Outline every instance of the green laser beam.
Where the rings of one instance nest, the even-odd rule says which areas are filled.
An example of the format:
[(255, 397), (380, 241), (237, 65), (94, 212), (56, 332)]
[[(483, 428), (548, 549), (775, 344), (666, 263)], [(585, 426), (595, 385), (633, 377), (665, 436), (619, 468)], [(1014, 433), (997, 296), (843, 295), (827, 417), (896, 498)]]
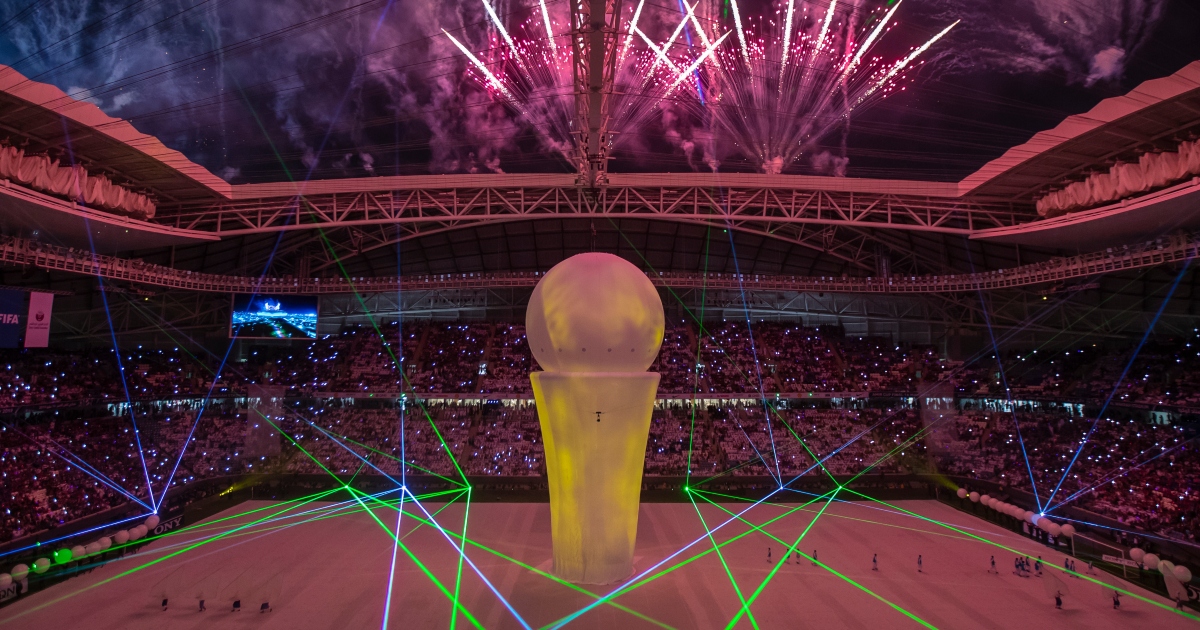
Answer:
[[(921, 625), (932, 630), (937, 630), (934, 626), (902, 607), (894, 603), (825, 564), (809, 556), (802, 551), (794, 550), (794, 553), (798, 553), (812, 562), (860, 590), (868, 594)], [(775, 540), (782, 545), (787, 545), (787, 543), (766, 531), (761, 527), (747, 521), (739, 515), (729, 511), (719, 504), (709, 501), (714, 505), (734, 517), (746, 523), (755, 529)], [(836, 492), (842, 488), (838, 488), (833, 492)]]
[[(712, 534), (712, 530), (708, 527), (707, 522), (689, 491), (688, 497), (695, 511), (706, 531), (706, 535), (713, 547), (713, 549), (722, 565), (724, 571), (734, 590), (741, 604), (741, 609), (747, 611), (747, 601), (742, 592), (742, 591), (735, 578)], [(759, 628), (757, 621), (753, 614), (747, 615), (753, 628)]]
[[(863, 494), (847, 487), (847, 491), (888, 507), (892, 509), (955, 531), (965, 536), (1021, 556), (1029, 555), (1002, 544), (960, 529), (954, 526), (904, 509), (876, 498)], [(1089, 581), (1106, 588), (1110, 588), (1137, 599), (1179, 614), (1193, 620), (1200, 621), (1200, 617), (1171, 607), (1134, 593), (1092, 578), (1084, 574), (1080, 574), (1052, 564), (1045, 564), (1044, 566)]]
[(805, 528), (793, 544), (788, 547), (783, 556), (751, 595), (748, 601), (744, 600), (742, 608), (730, 621), (726, 626), (726, 630), (732, 628), (743, 615), (751, 616), (750, 607), (781, 568), (799, 544), (824, 513), (828, 507), (837, 497), (838, 491), (836, 491), (825, 501), (821, 508)]

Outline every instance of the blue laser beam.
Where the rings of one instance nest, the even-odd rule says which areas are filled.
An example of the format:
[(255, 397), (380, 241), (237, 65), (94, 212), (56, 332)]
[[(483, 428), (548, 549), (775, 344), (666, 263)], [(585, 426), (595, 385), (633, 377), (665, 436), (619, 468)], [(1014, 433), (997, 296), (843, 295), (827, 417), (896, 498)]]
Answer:
[(1167, 293), (1142, 337), (1123, 370), (1088, 431), (1081, 441), (1079, 446), (1055, 488), (1046, 502), (1048, 509), (1053, 509), (1052, 501), (1055, 495), (1062, 485), (1074, 464), (1085, 447), (1111, 402), (1153, 331), (1162, 314), (1172, 298), (1181, 281), (1190, 267), (1191, 258), (1187, 258), (1176, 276)]
[(426, 516), (428, 520), (446, 539), (459, 553), (461, 558), (470, 566), (485, 584), (513, 616), (520, 625), (527, 630), (532, 630), (532, 628), (476, 565), (470, 557), (466, 555), (464, 547), (455, 542), (453, 537), (449, 535), (414, 495), (408, 490), (404, 489), (413, 502)]
[(694, 546), (708, 539), (711, 534), (715, 533), (741, 516), (769, 499), (785, 488), (781, 485), (740, 512), (696, 539), (625, 582), (604, 596), (559, 621), (549, 628), (549, 630), (556, 630), (591, 610), (607, 602), (619, 593)]
[[(1009, 387), (995, 333), (992, 325), (988, 303), (981, 288), (978, 293), (982, 309), (991, 342), (999, 373), (1005, 390), (1005, 394), (1015, 427), (1020, 448), (1027, 471), (1035, 500), (1039, 513), (1042, 512), (1043, 507), (1038, 494), (1036, 479), (1033, 474), (1032, 467), (1027, 453), (1015, 407), (1012, 404), (1011, 391)], [(971, 272), (975, 272), (971, 251), (969, 246), (967, 251)]]

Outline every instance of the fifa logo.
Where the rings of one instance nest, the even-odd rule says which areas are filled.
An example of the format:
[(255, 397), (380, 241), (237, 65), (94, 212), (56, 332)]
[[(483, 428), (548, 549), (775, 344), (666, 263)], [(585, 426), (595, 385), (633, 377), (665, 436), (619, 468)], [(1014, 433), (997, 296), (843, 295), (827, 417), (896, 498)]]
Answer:
[(4, 313), (0, 315), (0, 324), (19, 324), (19, 315), (11, 313)]

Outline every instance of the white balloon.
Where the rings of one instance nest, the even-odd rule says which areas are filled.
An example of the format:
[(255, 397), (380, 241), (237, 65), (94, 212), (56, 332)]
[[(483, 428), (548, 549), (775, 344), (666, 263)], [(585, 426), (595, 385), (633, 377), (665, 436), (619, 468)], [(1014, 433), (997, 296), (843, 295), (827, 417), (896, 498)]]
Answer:
[(1052, 536), (1057, 537), (1061, 534), (1061, 528), (1058, 524), (1050, 522), (1046, 524), (1045, 531)]
[(986, 506), (990, 505), (991, 497), (985, 494), (980, 496), (980, 503)]
[(84, 557), (87, 553), (85, 547), (81, 545), (75, 545), (71, 550), (72, 559), (79, 559)]
[(1185, 584), (1191, 581), (1192, 577), (1191, 571), (1186, 566), (1180, 565), (1175, 565), (1173, 572), (1175, 576), (1180, 582)]
[(89, 555), (93, 555), (98, 553), (103, 549), (98, 542), (92, 542), (84, 547), (85, 552)]
[(10, 586), (13, 582), (12, 575), (5, 573), (0, 573), (0, 589)]
[(978, 492), (970, 492), (969, 495), (971, 501), (977, 504), (980, 500), (980, 496)]
[(964, 488), (959, 488), (956, 493), (958, 497), (958, 498), (963, 499), (961, 498), (966, 498), (968, 494), (968, 491)]
[(130, 540), (138, 540), (144, 536), (145, 531), (144, 526), (140, 525), (129, 530)]
[(102, 550), (107, 550), (112, 546), (113, 542), (110, 537), (101, 537), (97, 542), (100, 546)]
[(1042, 528), (1042, 522), (1045, 518), (1040, 515), (1035, 513), (1030, 517), (1030, 523), (1035, 527)]
[(1034, 518), (1036, 516), (1034, 512), (1027, 510), (1022, 513), (1022, 520), (1023, 520), (1031, 524), (1031, 525), (1035, 523)]
[(1075, 527), (1069, 523), (1061, 525), (1062, 535), (1068, 538), (1073, 538), (1076, 532)]
[(120, 544), (125, 544), (130, 540), (131, 534), (129, 530), (119, 530), (113, 537), (115, 543)]
[(1165, 560), (1160, 560), (1158, 564), (1158, 571), (1164, 575), (1170, 574), (1173, 575), (1175, 566), (1172, 562)]
[(153, 530), (161, 521), (160, 517), (156, 513), (147, 518), (144, 522), (148, 530)]
[(1157, 569), (1160, 560), (1157, 555), (1149, 553), (1144, 556), (1142, 562), (1144, 567), (1148, 570), (1153, 570)]
[(24, 580), (28, 575), (30, 568), (24, 564), (19, 564), (14, 566), (10, 573), (13, 580), (18, 582)]
[(1135, 562), (1141, 563), (1146, 554), (1144, 550), (1135, 547), (1129, 550), (1129, 557)]
[(34, 573), (39, 574), (43, 574), (50, 568), (51, 564), (50, 560), (46, 558), (38, 558), (34, 563), (32, 569)]

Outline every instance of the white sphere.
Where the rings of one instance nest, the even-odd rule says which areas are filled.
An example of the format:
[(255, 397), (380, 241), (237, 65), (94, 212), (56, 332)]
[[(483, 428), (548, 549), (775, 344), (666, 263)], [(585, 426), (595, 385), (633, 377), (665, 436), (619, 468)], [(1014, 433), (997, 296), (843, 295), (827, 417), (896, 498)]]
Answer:
[(1146, 552), (1140, 548), (1135, 548), (1129, 549), (1129, 555), (1132, 560), (1139, 563), (1145, 558)]
[(1142, 561), (1143, 566), (1148, 570), (1153, 570), (1157, 569), (1160, 560), (1157, 555), (1148, 553), (1144, 557)]
[(1041, 523), (1044, 517), (1040, 515), (1035, 513), (1030, 517), (1029, 522), (1035, 527), (1041, 527)]
[(1071, 538), (1075, 535), (1076, 531), (1075, 527), (1069, 523), (1061, 525), (1062, 535), (1066, 537)]
[(123, 544), (127, 543), (130, 539), (131, 535), (129, 530), (119, 530), (113, 537), (116, 544)]
[(990, 505), (991, 497), (988, 495), (984, 494), (980, 496), (979, 502), (983, 505), (986, 506)]
[(30, 570), (28, 566), (24, 564), (18, 564), (12, 568), (10, 573), (13, 580), (18, 582), (23, 580), (27, 577)]
[(980, 499), (980, 496), (978, 492), (970, 492), (969, 495), (971, 501), (975, 503), (978, 503)]
[(106, 536), (99, 539), (97, 542), (100, 546), (102, 550), (107, 550), (112, 546), (113, 542), (111, 538)]
[(1164, 575), (1170, 574), (1173, 575), (1175, 566), (1172, 562), (1165, 560), (1160, 560), (1157, 567), (1160, 573)]
[(51, 565), (51, 561), (46, 558), (38, 558), (34, 563), (32, 569), (34, 573), (39, 574), (43, 574), (49, 569)]
[(148, 530), (153, 530), (161, 521), (160, 517), (156, 514), (153, 514), (146, 519), (144, 523)]
[(9, 586), (13, 583), (13, 579), (11, 575), (7, 573), (0, 573), (0, 590)]
[(1192, 573), (1186, 566), (1180, 565), (1175, 565), (1173, 572), (1175, 577), (1182, 583), (1186, 584), (1190, 582), (1192, 578)]
[(84, 557), (87, 553), (85, 547), (81, 545), (77, 545), (71, 548), (71, 554), (73, 559), (79, 559)]
[(1027, 510), (1022, 513), (1022, 520), (1034, 525), (1034, 518), (1036, 515), (1034, 512)]
[(84, 547), (85, 552), (89, 555), (93, 555), (98, 553), (103, 550), (98, 542), (92, 542)]
[(957, 497), (961, 499), (966, 498), (968, 494), (968, 491), (964, 488), (959, 488), (956, 493)]
[(1057, 537), (1061, 534), (1061, 528), (1058, 524), (1050, 522), (1046, 524), (1045, 531), (1052, 536)]
[(550, 372), (644, 372), (652, 365), (659, 352), (665, 329), (665, 319), (661, 300), (653, 284), (637, 267), (617, 256), (605, 253), (585, 253), (573, 256), (556, 265), (538, 282), (530, 298), (526, 315), (526, 332), (531, 351), (543, 370)]
[(129, 530), (130, 534), (130, 539), (135, 541), (140, 539), (145, 536), (147, 531), (144, 525), (139, 525)]

